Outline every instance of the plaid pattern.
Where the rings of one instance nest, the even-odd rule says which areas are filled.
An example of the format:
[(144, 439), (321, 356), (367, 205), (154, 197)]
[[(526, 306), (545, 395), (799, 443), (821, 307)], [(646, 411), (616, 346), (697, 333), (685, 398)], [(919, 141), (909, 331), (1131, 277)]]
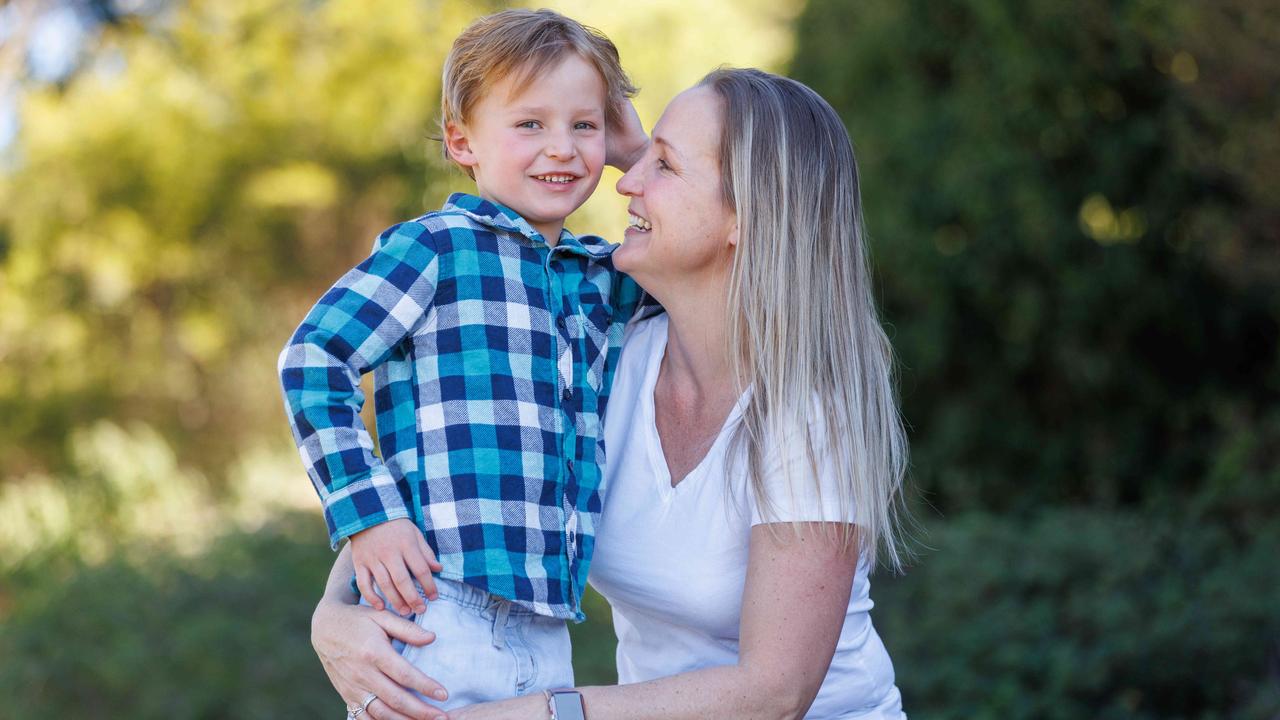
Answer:
[[(391, 519), (409, 518), (418, 524), (445, 569), (439, 574), (494, 593), (543, 615), (578, 620), (601, 504), (600, 488), (604, 451), (601, 423), (625, 325), (642, 301), (640, 288), (612, 267), (613, 246), (600, 238), (563, 232), (555, 249), (515, 212), (474, 196), (454, 194), (441, 210), (392, 227), (380, 234), (371, 256), (340, 279), (310, 311), (281, 354), (279, 366), (286, 406), (301, 456), (322, 501), (333, 547), (348, 536)], [(380, 460), (358, 414), (363, 402), (359, 377), (374, 371)]]

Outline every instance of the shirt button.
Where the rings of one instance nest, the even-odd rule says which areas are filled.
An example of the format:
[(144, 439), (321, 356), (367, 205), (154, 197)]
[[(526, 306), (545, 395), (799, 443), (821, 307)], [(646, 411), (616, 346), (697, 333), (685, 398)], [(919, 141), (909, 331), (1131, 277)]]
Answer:
[(565, 388), (563, 392), (562, 398), (565, 403), (570, 403), (573, 399), (573, 390), (570, 388)]
[(566, 328), (566, 324), (565, 320), (563, 316), (558, 316), (556, 320), (556, 326), (562, 330)]
[(567, 467), (570, 472), (572, 472), (574, 464), (572, 459), (569, 459), (565, 462), (567, 462)]

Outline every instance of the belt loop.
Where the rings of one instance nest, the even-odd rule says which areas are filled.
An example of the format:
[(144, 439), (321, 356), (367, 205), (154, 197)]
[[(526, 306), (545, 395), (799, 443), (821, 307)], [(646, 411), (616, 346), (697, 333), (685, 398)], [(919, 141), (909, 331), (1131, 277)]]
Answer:
[(511, 608), (511, 603), (503, 598), (496, 596), (491, 596), (491, 606), (496, 610), (493, 622), (492, 633), (492, 640), (494, 648), (503, 649), (505, 646), (506, 640), (505, 636), (508, 616)]

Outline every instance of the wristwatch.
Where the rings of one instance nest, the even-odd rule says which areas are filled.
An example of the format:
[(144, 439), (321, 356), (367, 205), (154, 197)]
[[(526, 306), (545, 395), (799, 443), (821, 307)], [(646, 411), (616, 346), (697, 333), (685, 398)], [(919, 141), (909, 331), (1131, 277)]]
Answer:
[(570, 689), (563, 689), (551, 690), (544, 690), (544, 694), (547, 700), (550, 714), (550, 720), (585, 720), (585, 713), (581, 695), (578, 691)]

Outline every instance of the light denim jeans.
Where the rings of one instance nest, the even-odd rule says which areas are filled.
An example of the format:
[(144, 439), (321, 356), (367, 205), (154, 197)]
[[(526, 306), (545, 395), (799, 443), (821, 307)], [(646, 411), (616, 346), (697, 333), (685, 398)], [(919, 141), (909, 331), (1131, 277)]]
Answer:
[(393, 644), (406, 660), (445, 687), (450, 696), (444, 703), (417, 695), (431, 705), (448, 710), (476, 703), (574, 686), (570, 639), (566, 621), (536, 614), (505, 599), (462, 583), (436, 577), (439, 600), (428, 601), (426, 613), (409, 616), (417, 625), (436, 634), (436, 640), (425, 646), (406, 646), (397, 641)]

